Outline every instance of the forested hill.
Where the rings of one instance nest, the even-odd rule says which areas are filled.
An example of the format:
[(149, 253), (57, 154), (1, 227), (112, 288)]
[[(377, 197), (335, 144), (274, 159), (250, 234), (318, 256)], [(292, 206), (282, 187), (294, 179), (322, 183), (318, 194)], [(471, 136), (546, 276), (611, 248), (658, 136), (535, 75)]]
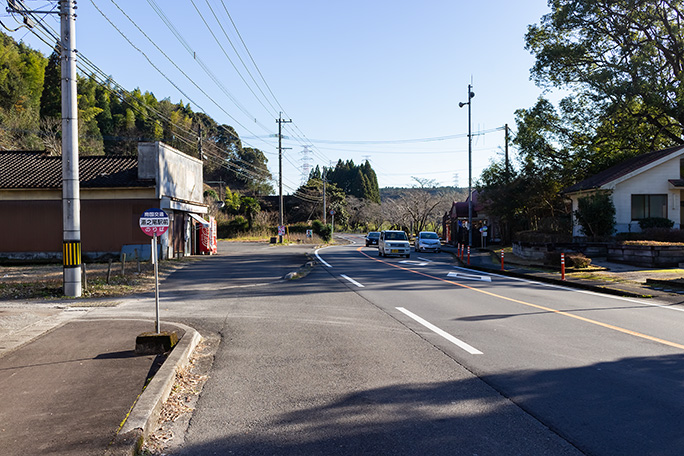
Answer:
[[(102, 84), (93, 77), (78, 76), (79, 155), (135, 155), (138, 141), (162, 141), (192, 156), (199, 157), (198, 147), (200, 130), (204, 163), (205, 181), (222, 181), (231, 189), (257, 195), (272, 193), (271, 176), (266, 165), (267, 159), (261, 150), (243, 146), (238, 134), (232, 126), (218, 123), (206, 114), (192, 111), (189, 104), (171, 102), (169, 98), (158, 99), (153, 93), (136, 89), (130, 92), (111, 82)], [(52, 155), (61, 155), (61, 96), (59, 55), (54, 53), (48, 57), (22, 43), (18, 43), (4, 33), (0, 33), (0, 148), (7, 150), (43, 150)]]
[(408, 188), (386, 187), (380, 189), (380, 196), (382, 201), (392, 200), (404, 197), (408, 194), (419, 192), (426, 192), (432, 196), (444, 196), (454, 201), (465, 201), (468, 195), (468, 190), (463, 188), (455, 187), (420, 187)]

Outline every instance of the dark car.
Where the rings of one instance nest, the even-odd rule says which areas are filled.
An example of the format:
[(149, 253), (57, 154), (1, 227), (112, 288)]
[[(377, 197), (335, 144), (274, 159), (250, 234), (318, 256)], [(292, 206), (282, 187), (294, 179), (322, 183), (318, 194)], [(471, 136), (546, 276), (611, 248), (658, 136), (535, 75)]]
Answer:
[(365, 239), (366, 245), (367, 247), (373, 245), (377, 246), (380, 236), (380, 232), (376, 232), (374, 231), (368, 233)]

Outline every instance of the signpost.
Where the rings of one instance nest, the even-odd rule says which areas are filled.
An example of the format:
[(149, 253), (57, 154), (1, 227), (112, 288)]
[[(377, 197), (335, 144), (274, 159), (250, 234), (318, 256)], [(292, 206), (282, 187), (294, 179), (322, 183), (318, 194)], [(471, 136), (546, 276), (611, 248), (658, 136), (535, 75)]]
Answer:
[(331, 241), (332, 243), (334, 232), (334, 220), (335, 210), (333, 209), (330, 210), (330, 215), (332, 216), (331, 229)]
[(145, 234), (152, 236), (151, 245), (151, 260), (154, 266), (155, 286), (156, 329), (156, 333), (160, 333), (159, 304), (158, 273), (157, 242), (157, 236), (163, 235), (168, 229), (169, 225), (169, 217), (167, 213), (161, 209), (153, 208), (145, 211), (139, 219), (139, 223), (140, 227)]

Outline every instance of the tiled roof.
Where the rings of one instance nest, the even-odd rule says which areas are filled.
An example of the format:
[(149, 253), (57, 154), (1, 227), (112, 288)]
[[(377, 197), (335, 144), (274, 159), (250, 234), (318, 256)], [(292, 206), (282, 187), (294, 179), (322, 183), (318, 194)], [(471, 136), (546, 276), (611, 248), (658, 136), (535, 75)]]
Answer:
[[(14, 151), (0, 151), (0, 189), (55, 189), (62, 188), (62, 156), (48, 156), (40, 152)], [(133, 156), (80, 156), (79, 161), (79, 178), (80, 186), (85, 188), (138, 187), (147, 187), (155, 185), (150, 181), (143, 181), (138, 179), (138, 158)]]
[(571, 193), (586, 190), (596, 189), (615, 180), (669, 155), (677, 152), (684, 151), (683, 145), (657, 151), (640, 155), (609, 168), (565, 189), (563, 193)]

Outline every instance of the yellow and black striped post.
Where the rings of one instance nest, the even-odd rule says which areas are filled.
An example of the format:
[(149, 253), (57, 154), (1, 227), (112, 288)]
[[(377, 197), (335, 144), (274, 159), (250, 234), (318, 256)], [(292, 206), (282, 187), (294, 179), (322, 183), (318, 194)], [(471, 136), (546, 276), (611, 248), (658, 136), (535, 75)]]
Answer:
[(81, 266), (81, 241), (63, 241), (63, 266), (66, 268), (73, 268)]

